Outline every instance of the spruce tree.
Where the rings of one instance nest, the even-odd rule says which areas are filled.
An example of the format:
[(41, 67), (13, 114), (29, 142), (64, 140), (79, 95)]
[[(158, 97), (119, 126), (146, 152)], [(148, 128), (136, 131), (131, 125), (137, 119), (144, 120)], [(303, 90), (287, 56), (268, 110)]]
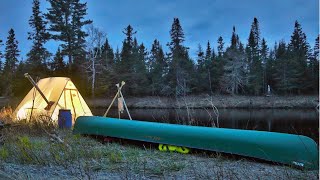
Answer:
[(214, 58), (213, 56), (214, 54), (214, 49), (212, 52), (211, 46), (209, 41), (208, 40), (206, 49), (205, 58), (206, 62), (209, 61), (213, 60), (211, 59)]
[(137, 33), (136, 32), (131, 25), (129, 25), (124, 29), (123, 34), (126, 36), (123, 42), (122, 49), (120, 55), (120, 61), (116, 59), (116, 71), (118, 75), (117, 77), (117, 81), (125, 81), (131, 84), (125, 89), (124, 90), (126, 94), (132, 95), (134, 90), (134, 87), (136, 87), (136, 82), (134, 78), (136, 78), (134, 76), (136, 71), (135, 66), (136, 68), (135, 62), (137, 62), (138, 52), (138, 44), (136, 39), (135, 41), (133, 35)]
[[(275, 90), (276, 85), (275, 81), (276, 67), (275, 65), (276, 59), (275, 53), (277, 52), (277, 43), (275, 43), (274, 48), (270, 50), (268, 57), (266, 60), (265, 70), (266, 78), (267, 89), (266, 87), (267, 91), (268, 89), (268, 85), (269, 85), (271, 89), (270, 88), (271, 92), (274, 90)], [(263, 45), (262, 48), (263, 50)]]
[(269, 49), (268, 50), (267, 44), (264, 38), (262, 39), (261, 48), (261, 52), (260, 57), (262, 65), (263, 72), (263, 76), (262, 80), (263, 90), (262, 92), (265, 94), (267, 91), (267, 70), (266, 66), (268, 57), (268, 53)]
[(150, 52), (149, 63), (150, 65), (149, 72), (151, 95), (165, 95), (166, 93), (166, 84), (165, 77), (167, 74), (167, 65), (168, 67), (165, 57), (165, 55), (159, 41), (155, 39), (152, 45)]
[(9, 30), (9, 34), (6, 42), (5, 53), (5, 60), (4, 73), (11, 73), (11, 75), (13, 75), (17, 67), (18, 61), (18, 57), (20, 52), (18, 49), (18, 42), (15, 38), (15, 33), (13, 29), (12, 28)]
[(84, 20), (87, 13), (86, 3), (82, 3), (78, 0), (58, 0), (60, 1), (53, 0), (49, 0), (50, 6), (48, 9), (48, 13), (45, 14), (50, 26), (49, 25), (49, 30), (51, 33), (51, 38), (58, 41), (60, 41), (64, 44), (61, 44), (63, 54), (68, 56), (68, 61), (69, 69), (71, 69), (71, 66), (74, 61), (75, 57), (83, 56), (83, 51), (85, 44), (85, 38), (87, 35), (83, 30), (84, 26), (92, 23), (92, 20)]
[(46, 74), (47, 68), (47, 61), (50, 56), (50, 54), (43, 45), (49, 40), (49, 34), (46, 29), (46, 22), (44, 21), (44, 17), (41, 12), (40, 9), (40, 4), (39, 0), (33, 0), (32, 15), (29, 20), (29, 24), (32, 29), (32, 32), (28, 32), (28, 40), (32, 40), (33, 44), (31, 49), (27, 55), (26, 67), (27, 71), (34, 72), (32, 73), (36, 76), (40, 76), (44, 74)]
[(247, 64), (248, 84), (248, 91), (255, 95), (259, 95), (262, 91), (263, 86), (262, 81), (263, 83), (263, 73), (261, 61), (260, 56), (260, 36), (259, 23), (256, 17), (254, 20), (251, 26), (251, 28), (246, 49), (247, 59)]
[(59, 47), (53, 59), (53, 62), (51, 62), (51, 70), (53, 75), (56, 76), (64, 76), (68, 75), (66, 73), (66, 66), (64, 62), (63, 56)]
[(121, 57), (120, 52), (118, 46), (117, 48), (114, 56), (114, 60), (115, 64), (119, 64), (121, 60)]
[[(1, 49), (0, 50), (0, 72), (1, 72), (3, 68), (2, 61), (3, 55)], [(3, 45), (3, 43), (1, 42), (3, 42), (0, 38), (0, 49)]]
[(214, 78), (213, 75), (214, 75), (213, 70), (214, 72), (214, 67), (215, 53), (213, 47), (211, 50), (211, 46), (209, 41), (208, 41), (205, 55), (205, 59), (206, 77), (206, 81), (208, 82), (208, 86), (207, 87), (208, 93), (212, 95), (213, 91), (213, 83), (212, 79)]
[(317, 94), (319, 91), (319, 38), (320, 36), (318, 36), (315, 40), (315, 44), (313, 50), (313, 54), (310, 58), (310, 61), (308, 67), (308, 78), (309, 86), (311, 90), (311, 92)]
[[(219, 93), (222, 89), (219, 84), (223, 81), (221, 79), (223, 75), (224, 71), (225, 60), (223, 57), (225, 52), (224, 47), (224, 42), (222, 37), (220, 36), (217, 41), (217, 44), (218, 56), (214, 58), (213, 56), (212, 59), (212, 69), (211, 73), (212, 87), (213, 91), (219, 91)], [(213, 50), (212, 52), (214, 52)]]
[(12, 28), (9, 30), (9, 34), (7, 38), (5, 50), (5, 63), (3, 73), (4, 81), (3, 81), (6, 86), (6, 87), (4, 90), (4, 94), (9, 96), (13, 95), (13, 81), (15, 77), (18, 64), (18, 59), (20, 51), (18, 49), (18, 42), (15, 38), (15, 33), (13, 29)]
[(217, 44), (218, 42), (218, 57), (222, 57), (222, 56), (224, 52), (224, 45), (223, 38), (220, 36), (218, 39)]
[[(0, 50), (0, 81), (4, 81), (2, 80), (3, 78), (2, 72), (3, 70), (3, 61), (2, 63), (3, 54), (1, 50), (1, 49)], [(0, 82), (0, 93), (1, 95), (3, 91), (3, 87), (5, 87), (5, 84), (4, 84)], [(0, 41), (0, 48), (2, 47), (3, 45), (1, 38)]]
[(119, 82), (115, 82), (115, 77), (116, 73), (114, 70), (114, 58), (113, 48), (110, 45), (107, 38), (106, 38), (101, 48), (101, 53), (99, 49), (99, 53), (97, 59), (97, 70), (95, 86), (95, 94), (99, 96), (111, 95), (114, 91), (114, 85)]
[[(197, 70), (196, 75), (197, 79), (196, 88), (198, 93), (210, 93), (210, 88), (211, 82), (209, 82), (210, 79), (209, 74), (210, 76), (209, 67), (211, 60), (211, 48), (209, 47), (208, 49), (208, 46), (205, 53), (199, 43), (197, 54), (198, 54), (197, 59)], [(209, 48), (209, 52), (208, 50)], [(210, 44), (209, 45), (210, 47)], [(210, 62), (207, 62), (208, 61)]]
[(73, 30), (74, 36), (74, 40), (73, 44), (74, 48), (74, 58), (82, 58), (83, 55), (84, 57), (85, 39), (88, 35), (84, 30), (83, 32), (83, 27), (92, 23), (92, 21), (90, 20), (85, 20), (85, 16), (87, 15), (87, 3), (81, 3), (80, 0), (73, 0), (72, 3), (72, 13), (71, 18), (72, 16), (71, 25)]
[(113, 49), (110, 45), (108, 39), (106, 38), (105, 42), (102, 48), (102, 61), (101, 63), (105, 68), (110, 70), (113, 67), (115, 59)]
[(192, 77), (193, 73), (193, 63), (189, 57), (188, 54), (188, 48), (183, 45), (184, 39), (184, 34), (178, 18), (174, 18), (170, 32), (171, 41), (168, 44), (170, 51), (169, 55), (170, 61), (170, 66), (168, 77), (168, 81), (170, 86), (176, 97), (180, 96), (184, 96), (191, 91), (194, 78)]
[(294, 29), (290, 42), (288, 46), (288, 53), (290, 60), (288, 63), (290, 72), (288, 86), (289, 84), (289, 89), (290, 93), (296, 93), (300, 94), (308, 88), (307, 79), (307, 61), (309, 57), (309, 45), (307, 42), (305, 33), (302, 30), (301, 25), (297, 22), (299, 21), (295, 21)]
[(275, 73), (273, 77), (274, 77), (276, 89), (278, 93), (284, 93), (284, 94), (288, 93), (290, 89), (289, 84), (290, 86), (290, 69), (289, 62), (288, 51), (286, 43), (284, 41), (280, 41), (277, 48), (275, 50), (275, 64), (274, 62), (275, 68)]

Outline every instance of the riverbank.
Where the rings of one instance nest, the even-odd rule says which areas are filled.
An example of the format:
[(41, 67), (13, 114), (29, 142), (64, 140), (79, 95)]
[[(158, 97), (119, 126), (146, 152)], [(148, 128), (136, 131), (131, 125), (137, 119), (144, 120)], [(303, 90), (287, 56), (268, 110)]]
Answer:
[[(183, 109), (190, 108), (199, 109), (216, 107), (225, 109), (229, 108), (240, 109), (315, 109), (319, 102), (319, 97), (315, 95), (305, 96), (242, 96), (220, 95), (207, 96), (205, 95), (199, 95), (195, 96), (191, 96), (181, 97), (177, 99), (168, 97), (151, 96), (143, 97), (125, 97), (125, 100), (129, 108), (133, 108), (142, 109), (146, 108), (163, 109)], [(90, 108), (107, 108), (112, 101), (112, 97), (107, 97), (105, 98), (101, 97), (93, 99), (89, 97), (84, 97), (85, 100)], [(15, 108), (20, 102), (25, 97), (20, 97), (8, 98), (0, 97), (0, 107), (9, 107)], [(113, 103), (113, 107), (115, 107), (117, 103)]]
[[(179, 99), (164, 97), (157, 97), (153, 96), (145, 97), (131, 97), (125, 98), (126, 103), (129, 108), (152, 108), (163, 109), (167, 108), (171, 109), (190, 108), (200, 109), (205, 108), (211, 108), (214, 106), (218, 108), (228, 108), (261, 109), (315, 109), (319, 102), (319, 96), (268, 96), (270, 97), (262, 96), (241, 96), (219, 95), (210, 96), (200, 95), (197, 96), (189, 96), (178, 98)], [(99, 98), (93, 99), (87, 98), (86, 100), (90, 108), (91, 107), (108, 107), (112, 100), (112, 98)], [(113, 106), (117, 106), (115, 102)]]
[[(71, 130), (65, 130), (53, 129), (46, 125), (36, 124), (16, 124), (2, 129), (3, 140), (0, 146), (0, 179), (306, 179), (310, 180), (319, 178), (318, 171), (309, 171), (301, 170), (282, 165), (274, 164), (270, 162), (258, 161), (254, 159), (211, 152), (205, 152), (201, 151), (188, 154), (182, 154), (166, 152), (160, 152), (154, 147), (146, 145), (139, 145), (124, 143), (102, 143), (94, 138), (72, 135)], [(59, 137), (61, 141), (57, 141), (57, 139), (47, 135), (47, 132), (54, 132), (54, 137)]]

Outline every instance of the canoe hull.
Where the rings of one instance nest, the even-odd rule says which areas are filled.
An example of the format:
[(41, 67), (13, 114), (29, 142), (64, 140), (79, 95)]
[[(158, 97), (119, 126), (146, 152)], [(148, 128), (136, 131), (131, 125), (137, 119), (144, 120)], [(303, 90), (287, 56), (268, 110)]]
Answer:
[(318, 149), (317, 145), (312, 139), (305, 136), (281, 133), (247, 130), (190, 126), (173, 124), (150, 122), (130, 120), (92, 116), (82, 116), (77, 119), (74, 128), (74, 134), (98, 135), (128, 139), (142, 141), (180, 146), (214, 151), (234, 154), (257, 158), (301, 167), (308, 169), (318, 169)]

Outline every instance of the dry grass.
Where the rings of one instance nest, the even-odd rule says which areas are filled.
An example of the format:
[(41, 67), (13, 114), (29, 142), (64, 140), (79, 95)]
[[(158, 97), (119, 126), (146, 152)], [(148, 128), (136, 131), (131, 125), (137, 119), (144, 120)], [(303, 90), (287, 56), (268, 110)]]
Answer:
[[(57, 179), (318, 179), (318, 171), (302, 171), (284, 166), (280, 166), (266, 163), (257, 162), (239, 157), (235, 158), (225, 156), (218, 153), (206, 153), (200, 152), (186, 155), (168, 152), (161, 152), (150, 146), (146, 146), (129, 144), (122, 145), (118, 143), (102, 143), (96, 139), (77, 135), (73, 135), (71, 130), (58, 129), (53, 123), (46, 118), (41, 116), (28, 122), (23, 121), (17, 122), (13, 122), (9, 118), (6, 122), (10, 124), (1, 129), (0, 132), (5, 136), (4, 140), (0, 146), (0, 178), (13, 179), (46, 179), (50, 178)], [(63, 144), (47, 134), (53, 132), (63, 140)], [(0, 115), (3, 117), (10, 117), (10, 111), (4, 110)]]

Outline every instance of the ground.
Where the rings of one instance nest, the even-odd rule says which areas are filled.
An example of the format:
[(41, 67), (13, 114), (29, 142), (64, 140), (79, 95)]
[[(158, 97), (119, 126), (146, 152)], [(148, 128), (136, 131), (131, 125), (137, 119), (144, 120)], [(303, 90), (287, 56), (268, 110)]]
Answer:
[[(301, 170), (290, 167), (238, 156), (232, 156), (218, 153), (210, 152), (197, 151), (190, 154), (182, 154), (171, 152), (160, 152), (153, 146), (135, 145), (131, 143), (122, 143), (118, 142), (106, 143), (96, 138), (73, 135), (71, 130), (60, 130), (35, 123), (36, 124), (17, 124), (6, 127), (1, 130), (4, 138), (3, 144), (0, 147), (0, 179), (306, 179), (310, 180), (319, 178), (318, 171), (311, 171)], [(64, 142), (60, 142), (47, 134), (52, 132)]]
[[(250, 158), (228, 155), (212, 152), (195, 151), (190, 154), (181, 154), (169, 152), (160, 152), (154, 147), (121, 143), (103, 143), (96, 138), (73, 135), (71, 130), (60, 130), (50, 124), (36, 120), (35, 122), (6, 125), (0, 131), (0, 179), (309, 179), (319, 179), (318, 171), (311, 171), (301, 170), (287, 166), (279, 165)], [(219, 96), (192, 96), (176, 100), (160, 97), (128, 98), (127, 102), (130, 108), (202, 108), (215, 106), (219, 108), (314, 108), (318, 103), (318, 96), (274, 97)], [(112, 99), (106, 99), (89, 99), (88, 103), (90, 107), (107, 107)], [(1, 98), (0, 106), (10, 106), (15, 107), (22, 98), (11, 99)], [(1, 121), (10, 117), (11, 110), (0, 117)], [(59, 137), (60, 141), (53, 137)]]

